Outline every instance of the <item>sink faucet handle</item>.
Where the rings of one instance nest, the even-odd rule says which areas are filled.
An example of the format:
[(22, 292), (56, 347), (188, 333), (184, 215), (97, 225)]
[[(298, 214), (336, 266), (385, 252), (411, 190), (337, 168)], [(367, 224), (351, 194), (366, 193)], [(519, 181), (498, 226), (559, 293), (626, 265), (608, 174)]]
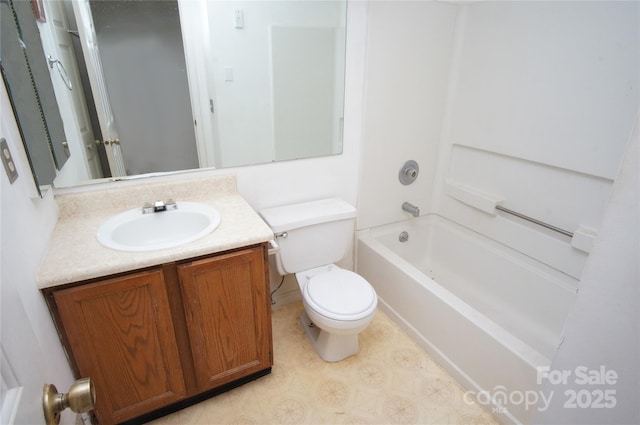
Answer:
[(152, 213), (154, 212), (154, 208), (152, 204), (149, 202), (145, 202), (142, 208), (142, 213), (145, 214)]
[(178, 207), (176, 202), (171, 198), (170, 198), (165, 202), (166, 210), (176, 210)]

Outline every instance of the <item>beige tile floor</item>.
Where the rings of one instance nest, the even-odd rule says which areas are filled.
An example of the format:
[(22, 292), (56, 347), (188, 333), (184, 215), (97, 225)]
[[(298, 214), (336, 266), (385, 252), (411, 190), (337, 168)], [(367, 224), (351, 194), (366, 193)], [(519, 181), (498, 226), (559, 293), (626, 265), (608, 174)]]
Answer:
[(238, 424), (430, 424), (485, 425), (497, 423), (491, 416), (477, 405), (464, 402), (462, 388), (397, 326), (382, 311), (378, 311), (372, 323), (360, 336), (361, 352), (336, 364), (324, 362), (316, 355), (306, 338), (298, 321), (302, 308), (301, 303), (294, 303), (273, 310), (274, 365), (271, 374), (233, 390), (152, 422), (153, 425)]

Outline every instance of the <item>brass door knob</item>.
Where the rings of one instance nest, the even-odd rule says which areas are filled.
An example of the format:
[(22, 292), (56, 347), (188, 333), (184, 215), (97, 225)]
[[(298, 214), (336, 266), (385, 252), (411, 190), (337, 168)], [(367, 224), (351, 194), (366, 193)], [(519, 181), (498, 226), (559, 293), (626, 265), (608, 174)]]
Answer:
[(74, 382), (69, 389), (68, 393), (64, 394), (59, 393), (54, 385), (50, 384), (45, 384), (43, 391), (43, 407), (46, 425), (57, 425), (60, 421), (60, 413), (68, 407), (73, 411), (77, 413), (83, 413), (94, 409), (96, 397), (93, 381), (89, 378), (83, 378)]

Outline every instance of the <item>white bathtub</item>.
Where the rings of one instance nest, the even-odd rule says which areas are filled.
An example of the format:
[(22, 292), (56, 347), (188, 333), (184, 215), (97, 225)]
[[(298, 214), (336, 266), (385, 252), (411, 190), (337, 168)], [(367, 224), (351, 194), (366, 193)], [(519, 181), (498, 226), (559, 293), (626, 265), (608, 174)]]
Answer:
[[(357, 271), (373, 285), (380, 299), (381, 307), (424, 346), (469, 392), (502, 422), (527, 423), (537, 407), (533, 405), (537, 396), (543, 396), (536, 383), (538, 366), (548, 366), (560, 341), (562, 328), (568, 311), (575, 298), (577, 283), (575, 279), (437, 215), (428, 216), (357, 232)], [(399, 234), (404, 231), (408, 232), (409, 241), (399, 242)]]

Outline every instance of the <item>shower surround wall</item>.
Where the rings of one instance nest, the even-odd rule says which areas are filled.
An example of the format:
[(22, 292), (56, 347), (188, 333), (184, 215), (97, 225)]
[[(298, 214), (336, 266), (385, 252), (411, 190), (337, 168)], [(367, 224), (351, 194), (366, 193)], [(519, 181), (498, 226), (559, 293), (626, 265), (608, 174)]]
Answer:
[[(631, 2), (480, 2), (464, 5), (438, 2), (370, 2), (368, 9), (367, 47), (361, 182), (368, 182), (359, 189), (359, 229), (367, 228), (404, 219), (410, 216), (400, 209), (405, 200), (420, 207), (423, 214), (437, 212), (491, 236), (500, 232), (496, 228), (516, 221), (509, 216), (486, 214), (449, 196), (451, 184), (465, 185), (504, 199), (503, 205), (573, 232), (581, 225), (597, 230), (638, 109), (638, 4)], [(406, 187), (398, 182), (397, 173), (406, 159), (417, 159), (421, 172), (416, 182)], [(567, 256), (566, 272), (578, 278), (585, 256)], [(525, 224), (525, 233), (559, 239), (556, 235)]]
[[(468, 4), (433, 2), (370, 2), (368, 12), (366, 74), (360, 180), (358, 230), (414, 219), (400, 208), (405, 200), (420, 207), (422, 215), (435, 213), (555, 269), (569, 279), (564, 289), (575, 292), (598, 230), (638, 112), (639, 62), (639, 4), (634, 2), (475, 2)], [(492, 209), (496, 200), (508, 208), (577, 234), (573, 239)], [(406, 187), (398, 182), (397, 172), (408, 158), (420, 163), (420, 174), (416, 182)], [(565, 318), (574, 304), (571, 296), (558, 308)]]
[[(638, 110), (638, 4), (634, 2), (479, 2), (465, 5), (436, 2), (370, 2), (368, 13), (366, 79), (364, 104), (362, 161), (359, 196), (358, 230), (410, 218), (400, 207), (405, 200), (419, 206), (423, 215), (432, 211), (522, 252), (578, 279), (597, 231)], [(508, 215), (486, 210), (471, 202), (460, 202), (459, 191), (474, 198), (501, 200), (503, 206), (583, 236), (579, 242)], [(398, 170), (407, 159), (415, 159), (421, 167), (417, 182), (405, 187), (397, 179)]]
[[(430, 210), (439, 140), (442, 130), (449, 77), (455, 26), (458, 7), (440, 2), (375, 2), (368, 3), (365, 91), (363, 126), (363, 140), (358, 210), (358, 228), (366, 228), (403, 219), (410, 216), (400, 209), (405, 200), (420, 208), (423, 214)], [(398, 174), (405, 161), (411, 159), (416, 160), (420, 167), (419, 177), (412, 185), (404, 186), (398, 180)]]
[[(460, 10), (443, 135), (440, 146), (434, 206), (436, 212), (525, 253), (577, 279), (581, 274), (587, 254), (574, 246), (589, 250), (589, 232), (598, 228), (638, 110), (638, 4), (617, 2), (480, 2)], [(587, 241), (586, 246), (535, 226), (523, 226), (522, 222), (501, 213), (496, 217), (466, 205), (450, 196), (452, 187), (457, 185), (478, 189), (503, 199), (503, 206), (572, 232), (582, 229)]]

